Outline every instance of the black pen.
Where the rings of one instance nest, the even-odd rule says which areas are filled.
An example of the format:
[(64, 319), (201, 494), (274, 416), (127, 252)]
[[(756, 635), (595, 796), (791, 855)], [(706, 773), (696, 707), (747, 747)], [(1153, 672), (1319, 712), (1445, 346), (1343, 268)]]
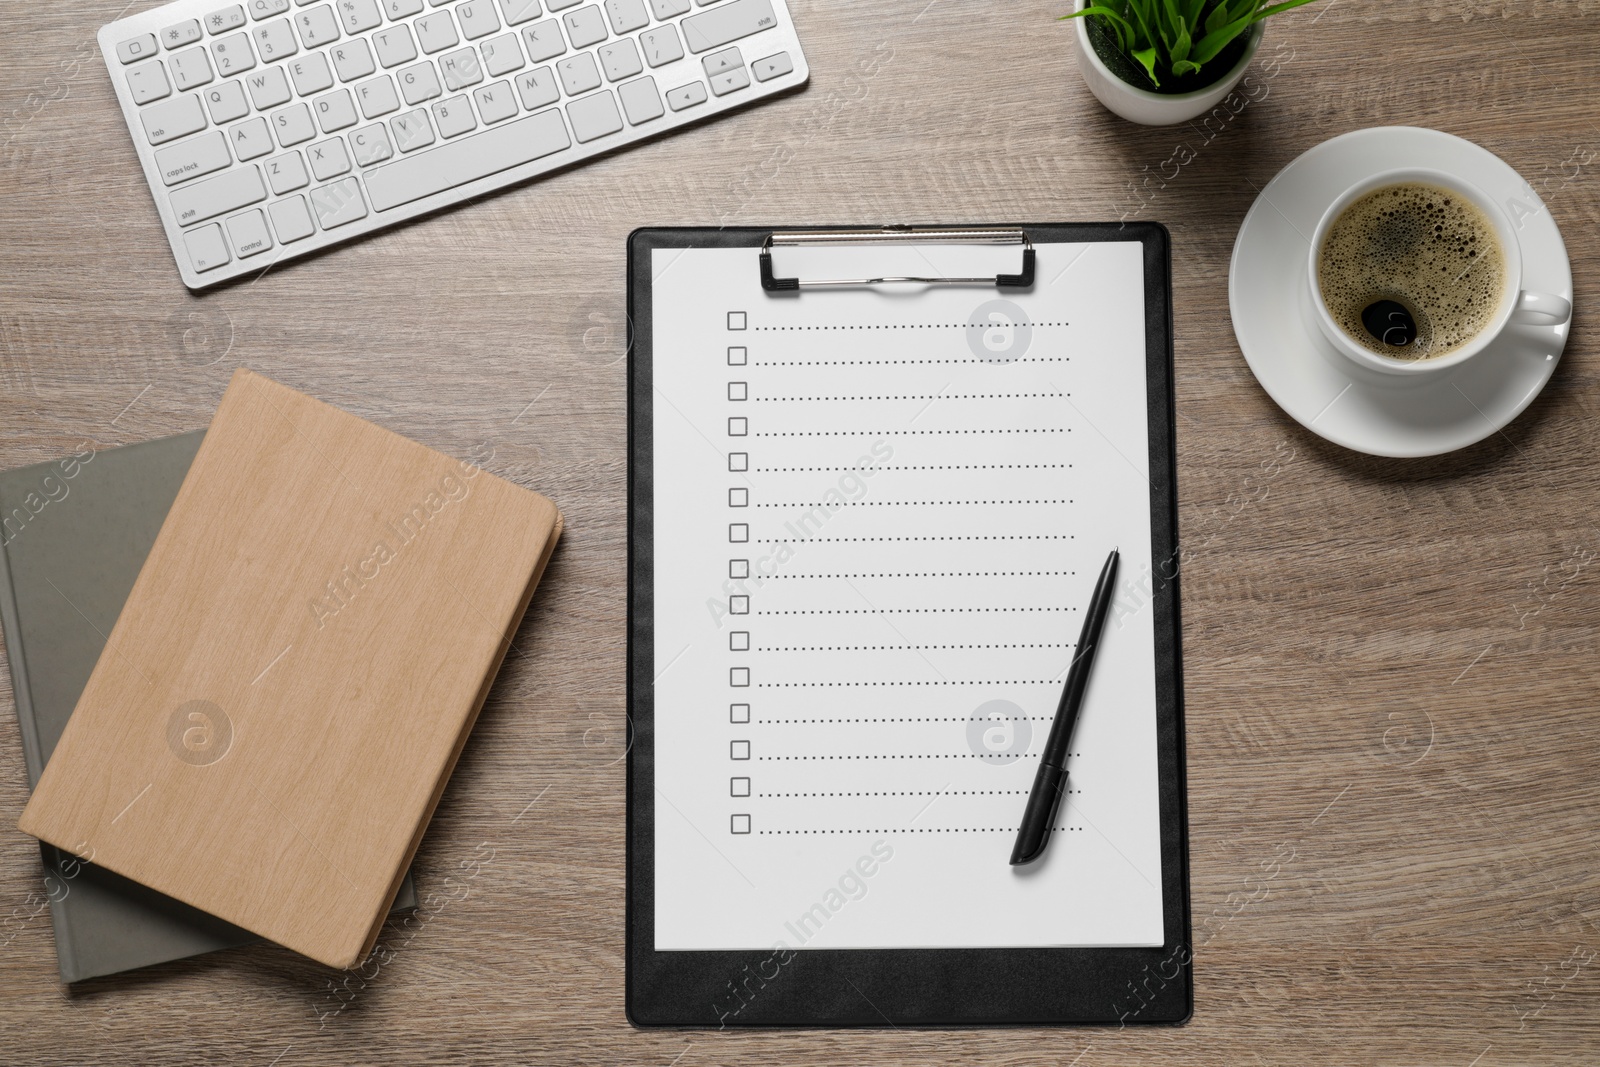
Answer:
[(1014, 866), (1031, 863), (1043, 855), (1067, 781), (1066, 764), (1072, 736), (1104, 625), (1113, 597), (1113, 587), (1119, 559), (1118, 550), (1112, 549), (1095, 587), (1058, 707), (1027, 803), (1010, 862)]

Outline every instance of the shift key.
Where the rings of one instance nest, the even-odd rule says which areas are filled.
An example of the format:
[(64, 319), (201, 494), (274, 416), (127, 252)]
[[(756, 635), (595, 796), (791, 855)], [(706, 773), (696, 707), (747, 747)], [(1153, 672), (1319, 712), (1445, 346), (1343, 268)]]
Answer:
[(266, 191), (257, 166), (250, 164), (215, 177), (196, 182), (173, 191), (170, 196), (172, 210), (180, 226), (187, 226), (266, 199)]
[(732, 42), (778, 25), (770, 0), (734, 0), (681, 20), (681, 29), (690, 52), (697, 54)]

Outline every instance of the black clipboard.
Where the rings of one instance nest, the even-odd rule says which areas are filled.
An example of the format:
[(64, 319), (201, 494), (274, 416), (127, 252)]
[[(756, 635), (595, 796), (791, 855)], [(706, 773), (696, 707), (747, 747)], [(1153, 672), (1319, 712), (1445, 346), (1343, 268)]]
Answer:
[[(629, 516), (626, 1012), (633, 1025), (689, 1027), (976, 1027), (1187, 1022), (1193, 1010), (1181, 670), (1169, 234), (1159, 223), (1053, 224), (931, 229), (847, 227), (800, 231), (762, 227), (637, 229), (629, 239)], [(1146, 294), (1147, 382), (1152, 559), (1160, 562), (1152, 598), (1156, 637), (1156, 700), (1164, 945), (1159, 948), (820, 949), (789, 951), (785, 960), (772, 951), (655, 951), (655, 851), (653, 551), (654, 500), (652, 483), (653, 335), (651, 252), (676, 248), (751, 248), (751, 270), (762, 270), (769, 294), (805, 287), (805, 279), (776, 279), (765, 251), (791, 234), (853, 243), (911, 240), (964, 233), (984, 243), (1016, 243), (1025, 253), (1017, 275), (991, 279), (998, 286), (1031, 284), (1033, 245), (1072, 242), (1137, 242), (1142, 244)], [(736, 1015), (718, 1008), (742, 985), (747, 992)], [(817, 285), (861, 285), (885, 279), (817, 279)], [(982, 284), (983, 278), (923, 278), (926, 283)]]

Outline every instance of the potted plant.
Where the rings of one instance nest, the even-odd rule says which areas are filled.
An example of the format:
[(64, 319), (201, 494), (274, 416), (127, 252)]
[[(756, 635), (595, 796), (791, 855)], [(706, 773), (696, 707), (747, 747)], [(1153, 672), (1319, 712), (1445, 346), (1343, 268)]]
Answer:
[(1223, 100), (1243, 76), (1260, 43), (1264, 31), (1263, 20), (1311, 1), (1297, 0), (1269, 3), (1265, 0), (1076, 0), (1076, 10), (1060, 18), (1077, 20), (1076, 39), (1079, 68), (1091, 92), (1112, 112), (1143, 125), (1167, 125), (1185, 122), (1212, 109)]

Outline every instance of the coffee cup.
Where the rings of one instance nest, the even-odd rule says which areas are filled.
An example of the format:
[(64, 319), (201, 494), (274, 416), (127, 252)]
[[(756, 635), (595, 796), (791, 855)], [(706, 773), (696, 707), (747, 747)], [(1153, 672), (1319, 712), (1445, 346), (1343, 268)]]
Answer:
[[(1316, 227), (1310, 243), (1308, 280), (1311, 306), (1320, 330), (1334, 348), (1359, 365), (1388, 374), (1410, 376), (1430, 375), (1462, 364), (1484, 352), (1511, 324), (1558, 326), (1570, 320), (1571, 302), (1557, 295), (1524, 289), (1521, 250), (1511, 219), (1495, 201), (1472, 183), (1444, 172), (1422, 168), (1406, 168), (1379, 173), (1347, 189), (1329, 206)], [(1498, 288), (1487, 296), (1494, 302), (1492, 314), (1480, 315), (1480, 324), (1469, 338), (1436, 354), (1418, 358), (1403, 348), (1405, 333), (1400, 333), (1394, 355), (1385, 354), (1353, 337), (1329, 306), (1324, 294), (1323, 249), (1331, 231), (1353, 205), (1388, 186), (1429, 186), (1459, 197), (1476, 210), (1498, 244), (1500, 275)], [(1367, 326), (1370, 335), (1383, 339), (1372, 326)]]

